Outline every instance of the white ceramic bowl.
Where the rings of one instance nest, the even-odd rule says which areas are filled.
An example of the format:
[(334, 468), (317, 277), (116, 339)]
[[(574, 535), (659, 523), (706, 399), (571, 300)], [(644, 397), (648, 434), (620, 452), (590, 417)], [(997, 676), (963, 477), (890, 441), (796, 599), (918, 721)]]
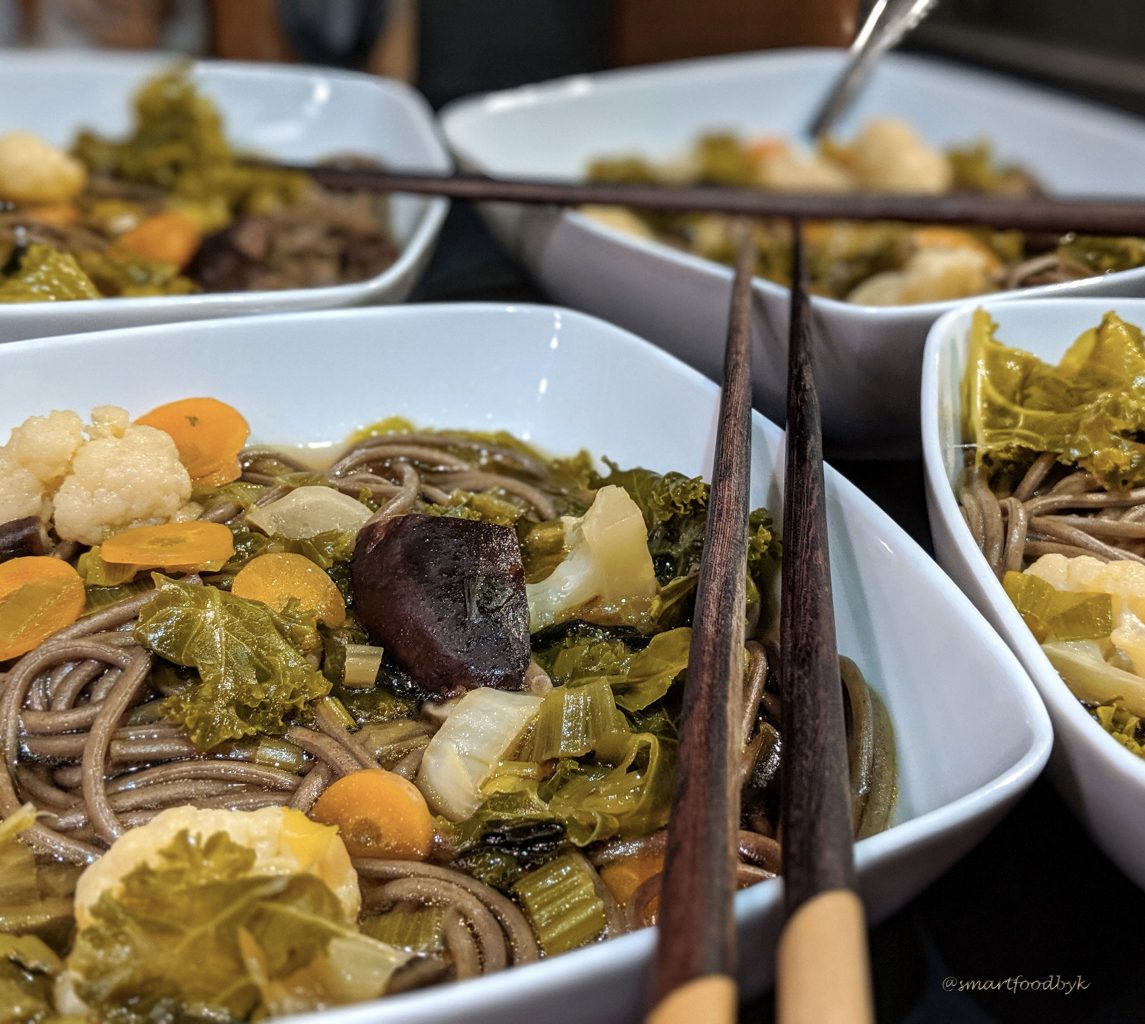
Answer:
[[(1049, 711), (1056, 735), (1050, 773), (1062, 794), (1101, 847), (1139, 885), (1145, 888), (1145, 818), (1138, 812), (1145, 798), (1145, 762), (1108, 736), (1077, 701), (1041, 649), (988, 566), (961, 515), (954, 489), (961, 475), (963, 463), (960, 387), (966, 361), (972, 305), (942, 317), (932, 328), (925, 348), (922, 389), (922, 427), (928, 508), (937, 559), (1008, 642), (1031, 675)], [(1097, 325), (1111, 307), (1131, 323), (1145, 324), (1145, 300), (1069, 299), (983, 305), (998, 324), (998, 340), (1055, 363), (1081, 332)]]
[[(429, 105), (408, 85), (372, 76), (311, 67), (204, 61), (193, 64), (193, 79), (222, 111), (226, 137), (236, 148), (272, 159), (303, 163), (348, 153), (374, 158), (393, 168), (447, 171), (453, 166), (437, 134)], [(304, 289), (36, 303), (0, 304), (0, 342), (80, 331), (269, 312), (399, 302), (407, 296), (427, 264), (448, 207), (448, 200), (398, 196), (391, 200), (390, 223), (401, 252), (396, 262), (379, 275), (358, 283)], [(0, 132), (30, 131), (67, 148), (81, 127), (119, 138), (129, 130), (133, 119), (132, 97), (148, 77), (171, 66), (177, 58), (163, 55), (89, 54), (0, 50)]]
[[(624, 331), (577, 313), (544, 307), (431, 306), (339, 311), (153, 327), (0, 346), (0, 403), (6, 424), (57, 406), (85, 411), (98, 402), (120, 403), (136, 413), (178, 396), (212, 394), (242, 409), (258, 441), (308, 445), (339, 441), (359, 426), (396, 414), (428, 426), (508, 430), (555, 454), (585, 449), (627, 463), (697, 474), (710, 470), (718, 403), (717, 386), (669, 355)], [(1045, 711), (1018, 661), (938, 567), (888, 517), (836, 473), (827, 471), (827, 489), (840, 649), (855, 659), (885, 700), (897, 731), (900, 794), (894, 827), (859, 844), (857, 855), (862, 888), (873, 920), (885, 918), (977, 842), (1039, 773), (1050, 750), (1051, 734)], [(647, 931), (495, 976), (308, 1018), (311, 1024), (370, 1024), (454, 1021), (510, 1024), (638, 1021), (654, 933)], [(768, 984), (781, 904), (778, 882), (740, 892), (736, 902), (744, 995), (757, 994)], [(753, 421), (753, 503), (779, 508), (782, 433), (757, 413)]]
[[(659, 159), (680, 154), (703, 132), (725, 130), (748, 135), (799, 135), (843, 57), (839, 51), (795, 50), (694, 61), (570, 78), (453, 103), (441, 113), (447, 141), (463, 166), (494, 175), (534, 175), (564, 180), (582, 177), (592, 157), (636, 153)], [(1025, 164), (1054, 192), (1135, 194), (1141, 190), (1137, 169), (1145, 158), (1145, 123), (995, 76), (916, 56), (886, 56), (837, 133), (847, 138), (873, 114), (900, 115), (937, 146), (991, 140), (999, 159)], [(656, 342), (715, 379), (719, 379), (732, 271), (660, 243), (641, 240), (572, 212), (498, 205), (485, 209), (491, 228), (555, 300), (603, 317)], [(878, 309), (818, 298), (812, 300), (825, 435), (838, 454), (904, 455), (917, 452), (917, 398), (923, 341), (930, 324), (956, 302)], [(759, 279), (755, 286), (755, 400), (766, 415), (783, 420), (788, 289)], [(1020, 294), (1145, 294), (1145, 268), (1069, 285), (1026, 290)]]

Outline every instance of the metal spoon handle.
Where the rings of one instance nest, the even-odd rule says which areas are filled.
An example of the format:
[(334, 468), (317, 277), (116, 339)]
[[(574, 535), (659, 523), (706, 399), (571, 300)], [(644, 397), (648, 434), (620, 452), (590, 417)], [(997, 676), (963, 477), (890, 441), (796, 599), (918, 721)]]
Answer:
[(876, 0), (851, 47), (847, 63), (815, 114), (808, 129), (811, 138), (816, 138), (827, 133), (848, 107), (865, 82), (880, 56), (897, 45), (907, 33), (913, 30), (937, 4), (937, 0)]

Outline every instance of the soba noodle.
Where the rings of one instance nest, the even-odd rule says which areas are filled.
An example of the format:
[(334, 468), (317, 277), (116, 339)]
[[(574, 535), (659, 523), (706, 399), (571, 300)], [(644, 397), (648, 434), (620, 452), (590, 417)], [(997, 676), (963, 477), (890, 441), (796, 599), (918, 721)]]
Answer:
[[(278, 736), (235, 740), (204, 753), (161, 710), (173, 684), (133, 634), (134, 624), (155, 591), (144, 591), (92, 612), (15, 661), (0, 677), (0, 816), (7, 818), (29, 802), (40, 814), (24, 837), (39, 857), (81, 865), (93, 862), (127, 830), (148, 822), (165, 809), (186, 805), (244, 810), (273, 806), (308, 811), (335, 780), (364, 768), (385, 768), (412, 779), (439, 721), (427, 715), (354, 729), (323, 705)], [(390, 991), (401, 991), (536, 960), (542, 951), (529, 920), (512, 898), (467, 873), (457, 850), (440, 837), (430, 862), (359, 858), (353, 862), (363, 889), (363, 919), (396, 909), (438, 908), (442, 911), (441, 948), (425, 951), (396, 973)], [(551, 467), (517, 446), (462, 434), (420, 432), (371, 438), (355, 444), (318, 477), (320, 482), (376, 505), (371, 521), (404, 514), (421, 503), (448, 504), (459, 491), (494, 493), (543, 523), (559, 516)], [(751, 640), (742, 706), (744, 810), (739, 846), (741, 886), (772, 878), (780, 871), (776, 777), (783, 749), (777, 679), (778, 655), (774, 645)], [(847, 703), (856, 836), (885, 828), (894, 796), (893, 750), (886, 715), (853, 664), (843, 661), (841, 679)], [(624, 858), (663, 851), (665, 830), (640, 837), (599, 841), (572, 855), (578, 868), (588, 872), (605, 909), (604, 939), (653, 922), (660, 878), (653, 873), (622, 907), (599, 872)], [(242, 454), (242, 484), (259, 490), (252, 507), (264, 506), (289, 492), (298, 481), (313, 483), (317, 474), (296, 458), (268, 448), (250, 448)], [(241, 503), (225, 496), (203, 509), (203, 519), (235, 523), (245, 514)], [(527, 690), (545, 694), (554, 684), (534, 661), (526, 677)], [(1005, 514), (982, 498), (995, 535)], [(77, 547), (63, 542), (52, 553), (73, 560)]]

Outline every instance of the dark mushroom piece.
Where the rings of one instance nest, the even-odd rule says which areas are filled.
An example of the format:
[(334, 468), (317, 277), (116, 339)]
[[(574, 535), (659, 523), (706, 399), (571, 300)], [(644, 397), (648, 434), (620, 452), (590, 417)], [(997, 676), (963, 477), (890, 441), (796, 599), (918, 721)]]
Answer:
[(0, 524), (0, 560), (16, 557), (45, 555), (50, 546), (46, 529), (43, 523), (38, 517), (30, 516)]
[(522, 690), (530, 656), (528, 610), (519, 544), (513, 529), (484, 522), (441, 516), (411, 514), (389, 518), (366, 526), (359, 535), (351, 566), (354, 606), (372, 641), (385, 647), (388, 656), (424, 690), (441, 700), (481, 686), (510, 690)]

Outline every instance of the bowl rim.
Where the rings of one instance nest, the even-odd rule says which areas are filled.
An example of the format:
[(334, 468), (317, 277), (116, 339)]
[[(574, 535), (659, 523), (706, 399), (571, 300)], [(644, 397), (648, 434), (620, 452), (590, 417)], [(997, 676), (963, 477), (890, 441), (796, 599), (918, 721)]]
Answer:
[[(0, 74), (43, 74), (45, 65), (57, 64), (70, 75), (100, 74), (110, 70), (144, 75), (171, 65), (186, 64), (195, 76), (203, 72), (238, 78), (265, 79), (272, 85), (275, 81), (319, 78), (336, 83), (356, 83), (392, 98), (425, 143), (430, 153), (428, 164), (440, 164), (439, 171), (448, 173), (456, 167), (427, 98), (406, 82), (367, 73), (307, 64), (276, 65), (214, 58), (187, 58), (184, 54), (156, 51), (58, 49), (47, 51), (0, 47)], [(314, 304), (339, 307), (375, 299), (410, 273), (433, 245), (450, 207), (450, 199), (429, 195), (408, 239), (401, 245), (397, 259), (380, 273), (361, 281), (322, 286), (273, 290), (210, 292), (171, 296), (105, 297), (58, 302), (0, 303), (0, 324), (9, 319), (49, 324), (63, 310), (76, 316), (99, 316), (110, 307), (117, 317), (194, 310), (202, 319), (230, 308)]]
[[(845, 59), (846, 51), (817, 47), (796, 48), (704, 57), (566, 76), (528, 85), (458, 98), (442, 106), (438, 116), (442, 134), (457, 163), (481, 173), (496, 174), (498, 170), (487, 161), (479, 160), (456, 137), (458, 129), (524, 107), (573, 102), (588, 93), (614, 90), (699, 73), (722, 75), (734, 83), (737, 72), (788, 65), (835, 68)], [(821, 314), (869, 323), (905, 322), (924, 317), (931, 321), (969, 301), (1054, 298), (1109, 285), (1114, 288), (1135, 285), (1145, 287), (1145, 266), (1025, 289), (1006, 289), (977, 296), (904, 305), (876, 306), (817, 295), (810, 296), (813, 305)], [(1026, 81), (940, 57), (892, 52), (883, 58), (884, 63), (908, 73), (931, 72), (937, 66), (944, 74), (962, 77), (985, 86), (994, 85), (1014, 94), (1019, 102), (1048, 101), (1077, 116), (1096, 113), (1109, 122), (1145, 134), (1145, 120), (1051, 89), (1039, 88)], [(653, 238), (644, 238), (596, 221), (576, 208), (566, 208), (549, 214), (598, 239), (659, 259), (672, 265), (730, 281), (734, 273), (729, 267)], [(756, 275), (752, 285), (765, 296), (786, 302), (790, 293), (787, 287)]]
[(1054, 730), (1064, 743), (1083, 744), (1107, 770), (1128, 776), (1145, 791), (1145, 760), (1114, 740), (1086, 711), (1049, 660), (987, 564), (959, 510), (954, 488), (946, 472), (940, 429), (939, 403), (947, 396), (939, 394), (939, 380), (944, 356), (958, 335), (968, 329), (971, 315), (980, 307), (990, 314), (994, 306), (1005, 304), (1007, 316), (1059, 309), (1077, 312), (1080, 304), (1094, 311), (1096, 324), (1112, 303), (1121, 306), (1133, 305), (1140, 311), (1136, 319), (1145, 322), (1145, 299), (1097, 297), (1083, 299), (1034, 299), (1028, 311), (1008, 300), (965, 304), (939, 318), (929, 331), (924, 349), (921, 394), (921, 421), (925, 480), (933, 499), (931, 504), (956, 542), (958, 558), (990, 601), (991, 610), (1002, 622), (1002, 635), (1021, 660), (1051, 713), (1068, 723), (1070, 730)]

